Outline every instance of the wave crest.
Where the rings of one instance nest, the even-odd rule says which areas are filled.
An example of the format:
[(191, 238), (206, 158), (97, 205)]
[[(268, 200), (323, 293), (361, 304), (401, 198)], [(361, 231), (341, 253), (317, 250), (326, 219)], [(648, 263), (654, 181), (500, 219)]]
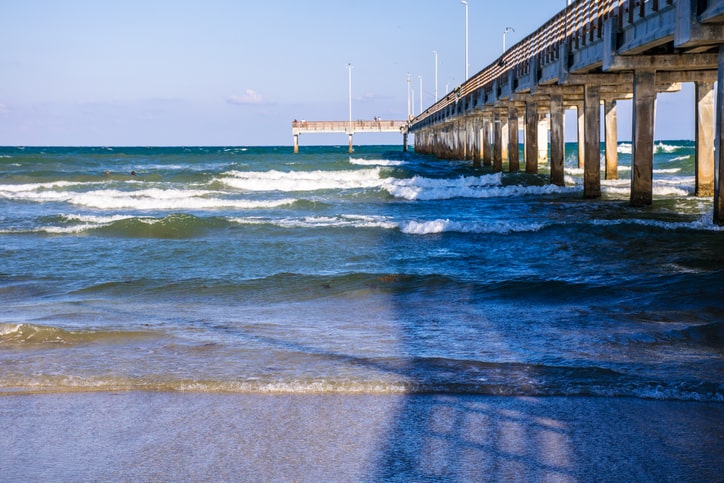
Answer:
[(81, 344), (101, 341), (124, 340), (152, 337), (154, 333), (139, 331), (94, 331), (90, 330), (74, 331), (57, 327), (22, 323), (18, 324), (6, 323), (0, 323), (0, 346), (36, 346)]

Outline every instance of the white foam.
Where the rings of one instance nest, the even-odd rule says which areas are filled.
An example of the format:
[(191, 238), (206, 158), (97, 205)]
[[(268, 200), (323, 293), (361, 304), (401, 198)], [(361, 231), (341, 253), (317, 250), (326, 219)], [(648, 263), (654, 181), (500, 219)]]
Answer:
[(57, 188), (65, 188), (73, 186), (97, 185), (104, 183), (96, 182), (87, 182), (83, 183), (64, 181), (54, 181), (56, 182), (40, 183), (14, 184), (8, 184), (0, 185), (0, 195), (7, 193), (17, 193), (31, 191), (54, 190)]
[(37, 228), (30, 231), (38, 233), (61, 234), (76, 234), (80, 233), (97, 228), (103, 225), (91, 224), (80, 224), (82, 225), (67, 226), (63, 227), (53, 226), (49, 226)]
[(383, 187), (393, 196), (408, 200), (439, 200), (457, 198), (475, 198), (508, 197), (526, 195), (540, 195), (569, 192), (575, 188), (562, 187), (554, 185), (533, 186), (511, 185), (502, 187), (500, 173), (477, 177), (465, 177), (454, 179), (439, 179), (425, 178), (417, 176), (409, 179), (388, 179)]
[(402, 224), (400, 228), (402, 232), (407, 234), (422, 235), (433, 234), (447, 232), (474, 233), (484, 233), (507, 234), (515, 232), (526, 232), (537, 231), (544, 227), (544, 224), (532, 223), (500, 222), (490, 223), (466, 222), (458, 222), (447, 219), (437, 219), (429, 221), (409, 221)]
[(216, 191), (198, 190), (162, 189), (154, 188), (136, 191), (100, 190), (85, 192), (63, 191), (38, 191), (31, 185), (21, 185), (27, 188), (23, 190), (16, 190), (9, 195), (0, 189), (0, 196), (21, 200), (39, 202), (65, 202), (79, 206), (101, 209), (175, 210), (199, 210), (225, 208), (250, 209), (263, 208), (271, 208), (293, 204), (296, 199), (260, 200), (228, 199), (221, 197), (227, 193)]
[(724, 227), (713, 224), (713, 214), (703, 215), (699, 220), (688, 222), (670, 222), (658, 220), (640, 219), (625, 219), (603, 220), (591, 220), (589, 223), (593, 225), (614, 226), (619, 225), (633, 225), (646, 226), (670, 230), (676, 230), (685, 229), (705, 231), (724, 231)]
[(670, 161), (686, 161), (692, 159), (693, 155), (680, 155), (682, 156), (677, 156), (671, 159)]
[(0, 336), (4, 336), (15, 335), (20, 331), (23, 326), (23, 324), (4, 323), (0, 323)]
[(73, 221), (89, 223), (101, 225), (109, 224), (118, 221), (136, 217), (133, 215), (123, 215), (101, 216), (84, 215), (70, 214), (62, 214), (61, 217), (69, 221)]
[(114, 222), (135, 217), (131, 215), (95, 216), (87, 215), (64, 214), (59, 217), (71, 222), (77, 222), (79, 223), (67, 226), (47, 226), (37, 227), (30, 230), (24, 230), (18, 229), (1, 231), (3, 233), (22, 233), (27, 232), (57, 234), (75, 234), (109, 225)]
[[(660, 154), (666, 154), (674, 152), (678, 150), (687, 149), (691, 149), (687, 146), (675, 145), (671, 145), (660, 142), (654, 145), (654, 152)], [(632, 143), (622, 143), (617, 146), (617, 152), (621, 154), (632, 154)], [(683, 156), (683, 158), (688, 158), (688, 156)]]
[(378, 159), (369, 159), (353, 158), (349, 158), (350, 164), (368, 166), (398, 166), (406, 164), (404, 161), (398, 161)]
[(672, 145), (662, 143), (664, 142), (660, 142), (655, 145), (654, 152), (657, 153), (671, 153), (675, 151), (688, 148), (686, 146)]
[(398, 227), (397, 223), (393, 222), (389, 217), (381, 216), (357, 215), (341, 215), (337, 216), (313, 216), (298, 218), (271, 219), (262, 217), (230, 218), (228, 221), (239, 224), (253, 225), (268, 224), (288, 228), (331, 227), (372, 228), (394, 229)]
[(367, 169), (332, 171), (296, 171), (286, 172), (274, 170), (259, 172), (251, 172), (231, 170), (225, 173), (217, 180), (227, 186), (235, 189), (247, 191), (274, 191), (291, 192), (342, 189), (378, 188), (382, 183), (379, 167)]

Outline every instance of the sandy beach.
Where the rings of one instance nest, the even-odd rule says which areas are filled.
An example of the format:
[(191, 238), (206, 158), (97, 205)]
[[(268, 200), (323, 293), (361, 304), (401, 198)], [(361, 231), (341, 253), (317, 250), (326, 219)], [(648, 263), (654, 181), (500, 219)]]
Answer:
[(724, 446), (724, 405), (715, 403), (674, 402), (619, 398), (529, 398), (434, 395), (269, 395), (131, 392), (12, 395), (0, 396), (0, 455), (0, 473), (4, 482), (38, 481), (718, 481), (722, 481)]

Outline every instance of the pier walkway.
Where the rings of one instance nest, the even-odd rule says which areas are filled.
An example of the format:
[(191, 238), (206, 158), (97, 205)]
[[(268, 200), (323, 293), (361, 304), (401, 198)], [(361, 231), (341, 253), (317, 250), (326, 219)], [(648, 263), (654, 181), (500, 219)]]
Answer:
[(617, 151), (616, 100), (632, 98), (632, 159), (630, 204), (636, 206), (652, 204), (655, 107), (656, 93), (680, 89), (680, 83), (690, 82), (695, 84), (696, 186), (696, 196), (714, 196), (714, 222), (724, 226), (724, 149), (719, 148), (724, 138), (724, 0), (577, 0), (476, 74), (410, 121), (409, 132), (413, 133), (415, 150), (445, 158), (468, 159), (502, 171), (504, 158), (511, 171), (519, 170), (519, 123), (524, 133), (524, 165), (526, 173), (536, 173), (540, 162), (549, 156), (551, 183), (562, 185), (564, 181), (564, 109), (576, 109), (578, 113), (579, 162), (584, 172), (583, 197), (593, 198), (601, 196), (601, 107), (604, 107), (605, 178), (617, 178)]
[(400, 121), (375, 119), (373, 120), (341, 121), (292, 121), (292, 132), (294, 139), (294, 153), (298, 153), (299, 147), (299, 135), (305, 133), (347, 133), (349, 141), (349, 153), (353, 152), (353, 135), (358, 132), (373, 132), (377, 133), (388, 132), (393, 132), (402, 133), (404, 148), (406, 151), (407, 145), (407, 121)]

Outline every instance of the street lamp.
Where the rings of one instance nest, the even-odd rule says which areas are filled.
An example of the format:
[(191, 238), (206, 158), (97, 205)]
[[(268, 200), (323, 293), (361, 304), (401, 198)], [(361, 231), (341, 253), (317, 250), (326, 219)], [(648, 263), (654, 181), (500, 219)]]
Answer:
[(468, 78), (469, 66), (469, 58), (468, 51), (469, 53), (468, 44), (468, 2), (465, 0), (461, 0), (461, 4), (465, 5), (465, 80), (469, 79)]
[(422, 84), (422, 77), (423, 76), (419, 75), (419, 80), (420, 88), (419, 92), (420, 92), (419, 96), (419, 100), (420, 108), (419, 112), (422, 113), (423, 103), (423, 98), (422, 91), (423, 93)]
[(348, 81), (349, 101), (349, 127), (351, 133), (352, 123), (352, 64), (348, 63), (347, 67), (348, 73)]
[(408, 119), (410, 118), (411, 110), (411, 88), (410, 81), (411, 83), (410, 73), (408, 73), (407, 76), (407, 107)]
[(503, 53), (505, 53), (506, 49), (506, 34), (509, 32), (515, 32), (513, 28), (511, 27), (506, 27), (503, 33)]
[(438, 55), (437, 51), (433, 51), (433, 53), (435, 57), (435, 102), (439, 101), (438, 100)]

